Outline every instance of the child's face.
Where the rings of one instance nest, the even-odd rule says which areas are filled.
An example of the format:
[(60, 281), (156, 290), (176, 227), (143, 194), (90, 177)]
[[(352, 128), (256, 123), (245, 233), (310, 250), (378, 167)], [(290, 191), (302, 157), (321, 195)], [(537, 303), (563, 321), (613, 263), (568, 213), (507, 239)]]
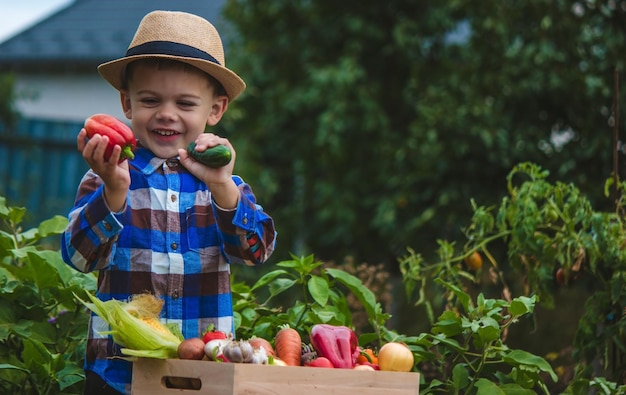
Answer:
[(204, 132), (206, 125), (213, 126), (221, 119), (225, 97), (215, 95), (207, 77), (200, 71), (186, 71), (182, 69), (161, 69), (139, 64), (134, 71), (127, 90), (121, 92), (121, 101), (126, 117), (131, 120), (133, 132), (140, 143), (159, 157), (164, 158), (177, 157), (179, 148), (186, 148), (196, 137)]

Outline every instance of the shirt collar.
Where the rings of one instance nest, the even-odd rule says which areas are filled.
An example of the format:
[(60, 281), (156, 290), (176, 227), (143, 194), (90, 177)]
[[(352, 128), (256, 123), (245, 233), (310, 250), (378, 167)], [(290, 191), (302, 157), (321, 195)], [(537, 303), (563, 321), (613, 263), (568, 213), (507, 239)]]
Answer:
[[(163, 165), (168, 159), (155, 156), (150, 150), (140, 147), (135, 151), (135, 158), (131, 161), (132, 165), (144, 174), (147, 175), (153, 174), (157, 169), (163, 166)], [(174, 158), (178, 160), (178, 157)]]

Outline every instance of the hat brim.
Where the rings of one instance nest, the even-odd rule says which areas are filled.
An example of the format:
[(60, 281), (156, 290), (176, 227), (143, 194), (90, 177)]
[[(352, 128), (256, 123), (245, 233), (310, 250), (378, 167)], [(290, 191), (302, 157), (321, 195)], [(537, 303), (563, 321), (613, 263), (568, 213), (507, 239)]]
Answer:
[(120, 90), (124, 89), (124, 83), (123, 79), (125, 67), (130, 63), (139, 59), (152, 58), (159, 58), (170, 59), (186, 63), (199, 69), (210, 75), (222, 84), (230, 101), (234, 100), (238, 96), (242, 93), (246, 86), (245, 82), (235, 73), (225, 67), (205, 60), (194, 58), (170, 55), (152, 54), (139, 55), (129, 56), (104, 63), (98, 66), (98, 71), (100, 75), (116, 89)]

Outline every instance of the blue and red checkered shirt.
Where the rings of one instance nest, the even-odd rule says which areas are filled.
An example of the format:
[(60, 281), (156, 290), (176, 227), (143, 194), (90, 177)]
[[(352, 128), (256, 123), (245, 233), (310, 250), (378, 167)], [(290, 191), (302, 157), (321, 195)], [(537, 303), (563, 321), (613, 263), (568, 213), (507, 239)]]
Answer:
[[(273, 221), (258, 204), (250, 187), (238, 176), (232, 176), (240, 192), (238, 207), (232, 210), (221, 209), (213, 202), (208, 186), (192, 175), (175, 159), (156, 158), (149, 150), (139, 148), (134, 159), (129, 162), (131, 181), (126, 207), (118, 213), (111, 212), (104, 201), (102, 180), (92, 171), (87, 172), (81, 181), (74, 206), (69, 215), (69, 224), (61, 239), (62, 256), (69, 265), (82, 272), (99, 271), (97, 297), (104, 301), (112, 299), (127, 300), (131, 295), (148, 292), (160, 296), (164, 301), (161, 319), (165, 323), (178, 323), (185, 338), (199, 337), (211, 322), (218, 330), (233, 332), (233, 314), (229, 263), (261, 264), (268, 259), (274, 248), (276, 234)], [(92, 314), (88, 335), (85, 368), (99, 374), (110, 386), (123, 393), (130, 393), (131, 371), (132, 366), (128, 361), (111, 357), (120, 356), (120, 348), (105, 332), (110, 329), (103, 320)]]

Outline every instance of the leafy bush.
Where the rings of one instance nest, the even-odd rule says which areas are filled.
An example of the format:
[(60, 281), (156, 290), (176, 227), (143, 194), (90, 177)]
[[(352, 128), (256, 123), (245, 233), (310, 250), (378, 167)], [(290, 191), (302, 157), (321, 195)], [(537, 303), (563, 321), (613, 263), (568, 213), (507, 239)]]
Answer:
[[(525, 296), (532, 296), (546, 307), (554, 307), (554, 286), (565, 286), (585, 278), (585, 285), (592, 290), (577, 328), (574, 344), (577, 360), (577, 376), (568, 390), (572, 393), (583, 394), (592, 387), (604, 393), (612, 393), (611, 386), (617, 391), (626, 391), (626, 387), (609, 381), (623, 381), (622, 375), (626, 367), (626, 318), (624, 311), (626, 304), (626, 250), (623, 245), (626, 238), (626, 225), (624, 218), (626, 184), (606, 182), (605, 193), (613, 186), (618, 195), (615, 212), (595, 212), (590, 203), (576, 186), (559, 182), (547, 182), (548, 172), (531, 163), (521, 163), (512, 170), (507, 178), (509, 196), (504, 197), (499, 207), (484, 207), (474, 204), (474, 213), (471, 224), (465, 230), (467, 241), (460, 250), (453, 242), (441, 241), (438, 252), (439, 261), (434, 263), (425, 262), (421, 255), (411, 251), (401, 259), (401, 268), (408, 295), (419, 294), (418, 303), (425, 305), (432, 321), (433, 317), (431, 302), (426, 296), (433, 279), (437, 278), (459, 289), (469, 289), (469, 284), (481, 282), (481, 277), (467, 265), (467, 259), (478, 250), (488, 263), (480, 270), (486, 270), (492, 286), (499, 285), (503, 299), (511, 301), (513, 287), (505, 281), (504, 271), (513, 272), (511, 277), (518, 280)], [(448, 286), (442, 288), (448, 308), (453, 309), (458, 303), (458, 293)]]
[(57, 216), (44, 221), (35, 228), (24, 230), (19, 226), (27, 210), (17, 207), (8, 207), (4, 197), (0, 197), (0, 219), (2, 225), (0, 229), (0, 394), (81, 394), (84, 379), (83, 364), (88, 321), (89, 317), (83, 306), (76, 301), (73, 294), (82, 294), (95, 291), (96, 281), (93, 275), (79, 274), (64, 263), (58, 250), (49, 249), (53, 238), (61, 233), (67, 224), (67, 219)]

